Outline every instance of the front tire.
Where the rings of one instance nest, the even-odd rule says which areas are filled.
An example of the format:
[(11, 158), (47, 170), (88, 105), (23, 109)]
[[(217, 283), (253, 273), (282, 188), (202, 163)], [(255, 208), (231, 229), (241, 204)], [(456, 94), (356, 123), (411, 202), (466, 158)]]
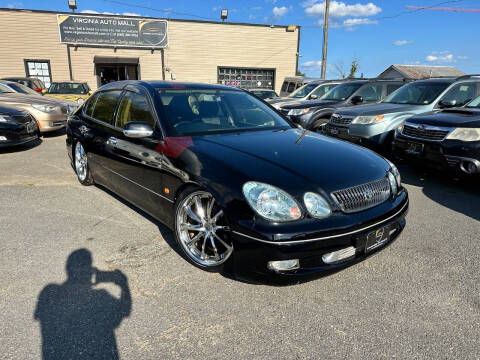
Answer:
[(182, 251), (190, 262), (194, 265), (204, 270), (212, 272), (221, 272), (225, 266), (232, 258), (233, 250), (233, 246), (230, 240), (230, 228), (227, 223), (225, 214), (211, 193), (197, 188), (189, 188), (180, 195), (175, 205), (175, 239)]
[(89, 186), (94, 184), (93, 178), (90, 171), (89, 167), (87, 154), (81, 142), (79, 141), (75, 143), (73, 154), (74, 158), (74, 166), (77, 177), (80, 183), (85, 186)]
[(329, 119), (328, 117), (324, 117), (314, 120), (314, 121), (311, 127), (311, 131), (319, 133), (324, 133), (323, 129), (326, 123), (328, 123)]

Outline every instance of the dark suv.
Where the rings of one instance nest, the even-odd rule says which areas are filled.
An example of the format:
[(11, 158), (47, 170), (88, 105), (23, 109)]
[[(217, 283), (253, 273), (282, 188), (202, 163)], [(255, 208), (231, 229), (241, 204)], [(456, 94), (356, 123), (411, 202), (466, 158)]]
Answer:
[(338, 108), (379, 102), (391, 93), (405, 84), (404, 80), (354, 79), (341, 84), (335, 87), (318, 100), (314, 100), (293, 102), (281, 106), (280, 111), (286, 115), (294, 122), (309, 130), (320, 131), (325, 123), (327, 123), (331, 116)]

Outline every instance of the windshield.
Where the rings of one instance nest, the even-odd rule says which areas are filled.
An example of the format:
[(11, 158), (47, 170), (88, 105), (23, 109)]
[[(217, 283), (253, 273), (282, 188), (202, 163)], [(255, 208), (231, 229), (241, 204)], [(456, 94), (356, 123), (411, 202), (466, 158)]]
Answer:
[(387, 97), (383, 102), (386, 103), (420, 105), (426, 105), (431, 103), (450, 85), (449, 83), (431, 82), (423, 82), (417, 83), (413, 82), (398, 89)]
[(285, 120), (275, 111), (255, 97), (247, 93), (233, 90), (203, 89), (173, 89), (157, 88), (167, 120), (178, 136), (207, 134), (209, 133), (230, 132), (263, 130), (272, 129), (284, 129), (292, 126)]
[(14, 90), (19, 93), (28, 94), (33, 94), (41, 96), (36, 92), (36, 91), (28, 87), (18, 83), (12, 83), (8, 85)]
[(302, 86), (292, 93), (287, 96), (290, 98), (302, 98), (306, 96), (319, 85), (317, 84), (311, 84), (311, 83)]
[(273, 98), (278, 97), (276, 93), (272, 90), (250, 90), (251, 93), (260, 98), (263, 99)]
[(89, 90), (88, 85), (81, 83), (52, 83), (48, 90), (49, 95), (50, 94), (74, 94), (83, 95), (87, 94)]
[(466, 107), (471, 108), (480, 108), (480, 97), (477, 97), (477, 98), (470, 102)]
[(332, 100), (343, 101), (349, 98), (359, 87), (363, 85), (363, 83), (345, 83), (347, 84), (342, 84), (337, 86), (327, 93), (320, 99), (324, 100)]
[(14, 92), (11, 88), (4, 84), (0, 83), (0, 94), (5, 93), (14, 93)]

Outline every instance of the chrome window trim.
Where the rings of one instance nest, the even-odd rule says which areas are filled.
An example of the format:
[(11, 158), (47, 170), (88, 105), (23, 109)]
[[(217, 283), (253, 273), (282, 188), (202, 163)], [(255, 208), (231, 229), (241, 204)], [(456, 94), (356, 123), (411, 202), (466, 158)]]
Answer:
[(232, 233), (258, 241), (264, 243), (278, 245), (291, 245), (307, 243), (317, 241), (336, 238), (344, 236), (352, 235), (369, 229), (377, 226), (390, 220), (394, 218), (404, 211), (404, 209), (408, 206), (409, 202), (408, 199), (399, 211), (389, 217), (378, 222), (362, 228), (352, 231), (339, 234), (310, 239), (290, 241), (273, 241), (260, 239), (249, 235), (244, 234), (240, 232), (232, 230)]

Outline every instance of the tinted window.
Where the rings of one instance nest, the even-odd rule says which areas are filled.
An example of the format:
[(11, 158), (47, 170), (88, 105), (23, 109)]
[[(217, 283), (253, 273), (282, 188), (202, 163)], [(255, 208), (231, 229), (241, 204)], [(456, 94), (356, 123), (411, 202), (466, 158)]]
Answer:
[(230, 90), (206, 89), (160, 89), (158, 91), (162, 102), (165, 117), (178, 136), (201, 134), (215, 132), (234, 132), (252, 130), (275, 129), (291, 127), (284, 119), (268, 106), (255, 97), (244, 92)]
[(142, 93), (136, 93), (127, 91), (123, 97), (121, 101), (117, 112), (116, 123), (116, 127), (124, 128), (125, 124), (132, 121), (139, 121), (148, 122), (154, 129), (155, 123), (146, 95)]
[(295, 84), (296, 83), (293, 82), (289, 83), (287, 91), (289, 93), (293, 92), (295, 89)]
[(100, 121), (108, 123), (112, 123), (113, 116), (117, 102), (118, 98), (122, 91), (106, 91), (98, 93), (98, 97), (94, 108), (92, 117)]
[(477, 98), (468, 104), (467, 107), (472, 107), (479, 108), (480, 106), (480, 97), (477, 97)]
[(442, 99), (442, 101), (455, 102), (455, 106), (463, 106), (476, 97), (477, 93), (477, 84), (472, 82), (473, 83), (467, 83), (459, 84), (455, 86), (450, 90), (447, 93)]
[(281, 91), (284, 92), (288, 91), (287, 90), (288, 84), (288, 82), (284, 82), (282, 85)]
[(19, 93), (27, 94), (31, 94), (40, 95), (36, 91), (30, 88), (19, 83), (12, 83), (8, 85), (14, 90)]
[(325, 95), (322, 99), (331, 100), (343, 101), (350, 97), (362, 84), (360, 83), (345, 83), (347, 84), (342, 84), (337, 86)]
[(384, 101), (386, 103), (411, 104), (412, 105), (426, 105), (432, 102), (450, 85), (449, 83), (433, 82), (414, 82), (403, 86), (388, 96)]
[(309, 94), (313, 89), (319, 85), (317, 84), (306, 84), (299, 88), (288, 96), (288, 97), (293, 98), (302, 98)]
[(97, 100), (97, 99), (100, 94), (101, 93), (96, 93), (87, 100), (84, 106), (84, 113), (89, 116), (92, 116), (93, 109)]
[(391, 85), (387, 85), (387, 95), (391, 94), (393, 92), (402, 86), (403, 85), (397, 84), (389, 84)]
[(74, 94), (83, 95), (88, 93), (89, 89), (88, 85), (87, 84), (79, 83), (52, 83), (48, 90), (49, 95), (50, 94)]
[(14, 91), (7, 86), (3, 84), (0, 83), (0, 94), (3, 93), (13, 93)]
[(316, 98), (321, 98), (323, 96), (329, 91), (334, 88), (338, 84), (328, 84), (326, 85), (322, 85), (318, 87), (313, 91), (311, 95), (315, 95), (318, 97)]
[(364, 102), (377, 102), (381, 100), (382, 98), (382, 87), (384, 87), (380, 84), (366, 84), (360, 88), (354, 95), (356, 96), (360, 96), (362, 97)]

